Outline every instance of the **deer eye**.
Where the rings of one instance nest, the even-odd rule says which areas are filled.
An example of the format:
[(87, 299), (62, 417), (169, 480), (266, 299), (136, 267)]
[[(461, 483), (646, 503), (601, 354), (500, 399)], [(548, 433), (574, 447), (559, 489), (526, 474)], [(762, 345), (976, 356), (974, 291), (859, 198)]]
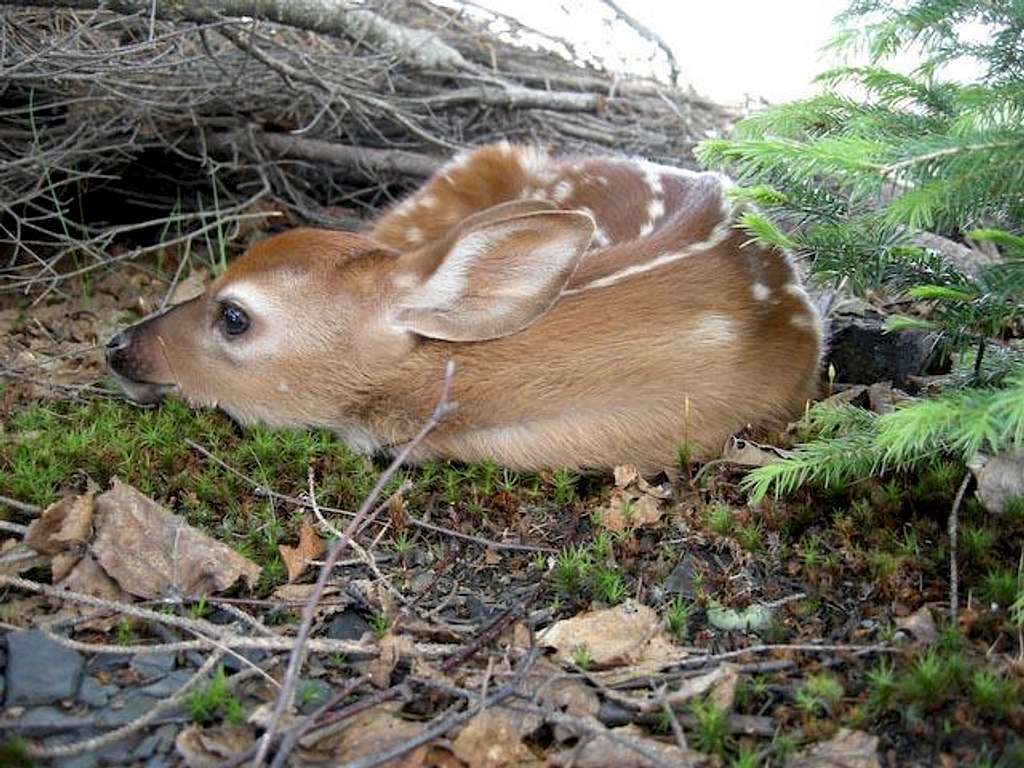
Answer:
[(237, 336), (246, 332), (250, 325), (250, 321), (249, 317), (245, 311), (236, 305), (228, 303), (221, 305), (220, 314), (220, 320), (224, 333), (229, 336)]

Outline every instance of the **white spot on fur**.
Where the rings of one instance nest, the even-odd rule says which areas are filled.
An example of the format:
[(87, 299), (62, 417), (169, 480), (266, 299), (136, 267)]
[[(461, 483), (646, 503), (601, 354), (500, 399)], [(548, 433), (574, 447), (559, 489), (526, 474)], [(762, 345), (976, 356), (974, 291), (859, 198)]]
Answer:
[(795, 314), (790, 319), (790, 324), (795, 327), (800, 328), (810, 328), (815, 327), (816, 324), (805, 314)]
[(287, 393), (291, 390), (289, 385), (286, 381), (282, 380), (277, 383), (277, 391), (280, 393)]
[(406, 237), (407, 241), (413, 244), (417, 244), (422, 242), (424, 238), (423, 232), (418, 227), (410, 226), (406, 232)]
[(503, 156), (510, 157), (512, 154), (512, 148), (511, 144), (507, 141), (502, 140), (498, 146), (499, 151)]
[(710, 249), (718, 245), (730, 236), (732, 227), (732, 221), (722, 221), (714, 227), (707, 240), (691, 244), (677, 251), (672, 251), (659, 255), (647, 262), (631, 266), (593, 281), (582, 286), (564, 291), (562, 295), (571, 295), (585, 291), (610, 286), (630, 277), (648, 272), (687, 257)]
[(734, 343), (737, 337), (736, 324), (733, 319), (725, 315), (714, 313), (709, 313), (700, 316), (690, 334), (691, 340), (703, 344), (726, 345)]
[(654, 228), (654, 224), (651, 222), (646, 222), (639, 228), (639, 237), (641, 238), (645, 237), (653, 232)]
[(420, 200), (419, 204), (424, 208), (429, 210), (437, 207), (439, 203), (438, 199), (432, 195), (426, 195)]
[(594, 232), (592, 240), (594, 244), (600, 247), (606, 246), (610, 244), (610, 238), (603, 228), (598, 227)]
[(652, 224), (656, 223), (665, 214), (665, 204), (662, 198), (656, 197), (648, 202), (647, 211), (649, 219)]
[(771, 295), (771, 291), (769, 287), (761, 283), (754, 283), (752, 287), (752, 292), (755, 300), (764, 302), (769, 299)]
[(650, 163), (644, 163), (643, 168), (644, 178), (653, 195), (658, 196), (662, 195), (664, 190), (661, 172), (658, 166)]
[(551, 195), (553, 200), (558, 203), (563, 203), (571, 197), (574, 191), (574, 186), (572, 181), (567, 179), (563, 179), (556, 184), (553, 189)]

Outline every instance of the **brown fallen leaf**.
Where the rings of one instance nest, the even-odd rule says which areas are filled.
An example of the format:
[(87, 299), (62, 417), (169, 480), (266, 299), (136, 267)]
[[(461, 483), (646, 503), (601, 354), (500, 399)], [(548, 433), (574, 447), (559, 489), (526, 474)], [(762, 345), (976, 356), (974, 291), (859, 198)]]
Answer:
[(657, 523), (661, 518), (663, 513), (658, 499), (650, 495), (619, 489), (614, 489), (608, 505), (598, 509), (601, 526), (613, 531), (621, 531), (627, 529), (633, 529)]
[(254, 742), (254, 732), (250, 726), (219, 726), (206, 728), (191, 724), (179, 733), (175, 741), (175, 747), (189, 768), (216, 768), (234, 755), (248, 748)]
[(199, 596), (226, 590), (243, 577), (250, 587), (258, 580), (261, 568), (226, 545), (211, 538), (130, 486), (115, 479), (111, 490), (97, 496), (94, 523), (97, 532), (91, 550), (103, 570), (129, 593), (147, 599), (157, 599), (172, 594)]
[(938, 631), (932, 614), (928, 606), (923, 606), (918, 610), (909, 616), (897, 618), (895, 622), (897, 628), (909, 632), (913, 637), (916, 645), (930, 645), (938, 638)]
[(50, 561), (49, 557), (28, 546), (22, 542), (12, 538), (4, 541), (0, 548), (0, 574), (9, 575), (17, 575), (37, 567), (44, 566)]
[(550, 766), (582, 768), (646, 768), (657, 764), (626, 744), (634, 744), (657, 756), (662, 764), (699, 767), (711, 765), (710, 757), (689, 749), (685, 754), (678, 746), (661, 742), (651, 738), (638, 726), (631, 724), (619, 728), (609, 729), (609, 735), (600, 735), (580, 743), (583, 745), (551, 755), (549, 762)]
[(789, 758), (785, 764), (787, 768), (880, 768), (880, 762), (877, 755), (878, 737), (863, 732), (841, 728), (833, 739), (814, 744)]
[(968, 464), (977, 481), (976, 495), (988, 512), (995, 514), (1002, 514), (1011, 500), (1017, 498), (1024, 498), (1024, 452), (1012, 453), (1008, 452), (992, 456), (978, 455)]
[(721, 677), (713, 685), (708, 697), (718, 708), (727, 711), (732, 711), (739, 680), (739, 669), (733, 664), (726, 663), (720, 665), (716, 671), (720, 671)]
[(289, 583), (295, 582), (305, 571), (311, 562), (321, 557), (325, 551), (326, 545), (316, 532), (308, 519), (303, 519), (300, 529), (298, 547), (292, 547), (285, 545), (279, 545), (279, 551), (287, 569)]
[(71, 549), (80, 549), (91, 539), (93, 514), (95, 506), (95, 494), (90, 492), (82, 495), (72, 495), (63, 497), (49, 506), (28, 527), (24, 540), (26, 544), (38, 552), (51, 555)]
[[(382, 706), (367, 711), (339, 724), (340, 728), (311, 733), (301, 738), (299, 742), (302, 748), (296, 752), (304, 762), (332, 765), (352, 762), (360, 758), (378, 754), (419, 734), (423, 728), (422, 724), (401, 719), (394, 714), (392, 707)], [(403, 756), (380, 765), (390, 768), (424, 768), (429, 750), (428, 745), (422, 745)]]
[(539, 635), (538, 642), (543, 646), (554, 648), (560, 661), (570, 662), (579, 646), (585, 646), (591, 659), (591, 668), (597, 670), (628, 665), (642, 665), (648, 662), (658, 664), (679, 656), (665, 634), (660, 618), (652, 608), (630, 599), (615, 607), (584, 613), (572, 618), (557, 622)]
[[(131, 596), (121, 588), (119, 584), (106, 573), (91, 554), (87, 554), (75, 560), (74, 564), (59, 581), (55, 581), (55, 585), (59, 588), (90, 595), (103, 599), (119, 602), (132, 602)], [(55, 556), (53, 568), (56, 576), (60, 556)]]
[(723, 461), (744, 466), (759, 467), (771, 464), (792, 456), (793, 452), (768, 445), (761, 444), (733, 436), (728, 441), (721, 457)]
[(517, 730), (516, 724), (507, 712), (498, 708), (490, 708), (481, 712), (470, 720), (453, 741), (452, 748), (454, 755), (467, 764), (476, 768), (503, 768), (507, 766), (519, 766), (536, 761), (535, 757), (522, 741)]

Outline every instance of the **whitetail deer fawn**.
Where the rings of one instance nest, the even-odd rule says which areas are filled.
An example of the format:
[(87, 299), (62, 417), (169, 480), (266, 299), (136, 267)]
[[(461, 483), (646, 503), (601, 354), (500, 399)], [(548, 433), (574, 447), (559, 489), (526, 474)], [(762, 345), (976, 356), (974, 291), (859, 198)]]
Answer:
[(729, 435), (747, 425), (777, 424), (799, 413), (815, 389), (822, 343), (820, 320), (786, 255), (751, 244), (735, 224), (722, 177), (609, 156), (554, 159), (538, 149), (501, 143), (480, 148), (452, 161), (414, 194), (382, 217), (368, 234), (298, 228), (267, 239), (239, 258), (199, 297), (127, 329), (107, 344), (107, 363), (129, 395), (145, 401), (173, 391), (195, 405), (218, 406), (243, 423), (329, 428), (354, 448), (370, 453), (409, 441), (437, 403), (446, 359), (457, 363), (452, 395), (459, 409), (421, 443), (415, 456), (495, 461), (515, 469), (604, 467), (631, 462), (648, 473), (673, 465), (684, 441), (697, 459), (717, 455)]

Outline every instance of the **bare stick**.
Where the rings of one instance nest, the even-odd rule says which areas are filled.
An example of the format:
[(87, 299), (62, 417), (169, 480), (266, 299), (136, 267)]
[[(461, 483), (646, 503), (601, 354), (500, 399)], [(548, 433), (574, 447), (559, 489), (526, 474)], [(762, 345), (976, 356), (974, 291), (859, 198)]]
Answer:
[(302, 619), (289, 660), (282, 685), (282, 689), (277, 697), (274, 709), (261, 740), (254, 763), (258, 766), (264, 763), (278, 725), (283, 714), (293, 703), (299, 673), (305, 654), (305, 645), (312, 627), (317, 607), (335, 563), (348, 545), (351, 538), (373, 509), (378, 497), (391, 478), (419, 445), (443, 420), (455, 410), (456, 405), (448, 401), (454, 370), (454, 362), (449, 360), (445, 369), (440, 398), (430, 417), (412, 440), (406, 444), (382, 474), (341, 537), (332, 543), (311, 595), (304, 609)]
[(950, 624), (955, 627), (958, 620), (958, 576), (957, 553), (958, 521), (958, 513), (971, 478), (971, 473), (967, 472), (960, 485), (951, 510), (948, 522), (948, 533), (950, 545)]
[(656, 45), (665, 53), (670, 70), (670, 81), (673, 86), (677, 86), (680, 72), (675, 56), (670, 47), (658, 34), (621, 8), (615, 0), (602, 0), (619, 18), (646, 40)]

